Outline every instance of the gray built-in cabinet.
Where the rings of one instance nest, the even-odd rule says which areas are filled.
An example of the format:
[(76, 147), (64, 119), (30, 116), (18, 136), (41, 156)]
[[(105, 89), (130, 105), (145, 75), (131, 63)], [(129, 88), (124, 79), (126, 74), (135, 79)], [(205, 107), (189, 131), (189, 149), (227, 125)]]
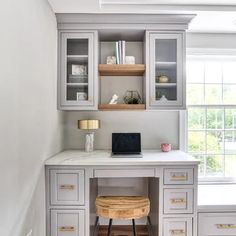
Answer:
[[(149, 61), (147, 71), (147, 76), (146, 76), (148, 84), (146, 92), (147, 95), (146, 100), (146, 104), (148, 109), (164, 109), (168, 108), (177, 109), (185, 108), (185, 90), (184, 57), (185, 51), (184, 36), (184, 32), (165, 32), (147, 31), (147, 36), (148, 45), (146, 55)], [(166, 76), (168, 79), (168, 81), (161, 81), (161, 76)]]
[[(127, 90), (134, 90), (138, 91), (142, 99), (143, 109), (185, 109), (186, 104), (185, 73), (185, 55), (186, 51), (185, 40), (185, 32), (194, 15), (159, 15), (151, 14), (147, 15), (109, 14), (57, 14), (59, 36), (58, 69), (58, 108), (62, 110), (99, 110), (102, 104), (108, 104), (113, 94), (117, 93), (120, 98), (122, 98)], [(125, 65), (107, 66), (108, 70), (104, 72), (99, 70), (101, 64), (106, 64), (106, 56), (116, 56), (116, 51), (115, 42), (121, 40), (126, 41), (126, 56), (135, 56), (135, 62), (137, 66), (129, 65), (121, 67)], [(143, 66), (145, 68), (141, 74), (139, 69)], [(168, 78), (167, 81), (163, 80), (163, 76)], [(119, 103), (123, 103), (123, 99), (119, 99)]]
[(97, 110), (97, 59), (97, 31), (74, 31), (63, 31), (59, 33), (59, 85), (58, 90), (59, 94), (58, 101), (58, 107), (62, 110)]

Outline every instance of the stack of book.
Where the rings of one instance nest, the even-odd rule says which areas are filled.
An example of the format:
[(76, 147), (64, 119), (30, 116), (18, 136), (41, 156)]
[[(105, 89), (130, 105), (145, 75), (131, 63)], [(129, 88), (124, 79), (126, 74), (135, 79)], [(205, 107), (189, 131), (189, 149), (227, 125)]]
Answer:
[(121, 40), (123, 41), (119, 40), (121, 41), (117, 41), (116, 44), (116, 60), (117, 64), (125, 64), (125, 41)]

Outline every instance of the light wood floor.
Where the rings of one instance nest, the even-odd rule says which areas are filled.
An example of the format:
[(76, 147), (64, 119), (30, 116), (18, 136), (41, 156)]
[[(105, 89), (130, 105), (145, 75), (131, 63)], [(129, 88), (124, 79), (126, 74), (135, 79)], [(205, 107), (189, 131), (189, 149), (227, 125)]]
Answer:
[[(119, 226), (115, 225), (113, 226), (112, 227), (112, 236), (133, 236), (132, 225), (128, 226)], [(137, 236), (148, 236), (148, 232), (147, 227), (142, 225), (138, 225), (137, 227), (136, 225)], [(107, 236), (107, 232), (108, 228), (107, 226), (100, 226), (99, 229), (98, 236)]]

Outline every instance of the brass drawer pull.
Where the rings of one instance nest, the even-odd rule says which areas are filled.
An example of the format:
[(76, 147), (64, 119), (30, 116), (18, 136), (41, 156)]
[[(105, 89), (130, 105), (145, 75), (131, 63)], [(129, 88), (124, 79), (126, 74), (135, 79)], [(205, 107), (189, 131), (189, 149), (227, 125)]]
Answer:
[(185, 235), (185, 230), (181, 229), (174, 229), (170, 230), (171, 235)]
[(75, 189), (75, 185), (60, 185), (60, 190), (74, 190)]
[(187, 174), (178, 174), (174, 173), (172, 174), (171, 175), (171, 180), (176, 181), (184, 181), (188, 179), (187, 176)]
[(64, 232), (70, 232), (75, 231), (75, 227), (73, 226), (61, 226), (63, 227), (59, 227), (59, 231)]
[(236, 229), (236, 225), (234, 224), (216, 224), (217, 229)]
[(172, 205), (173, 204), (177, 204), (186, 203), (187, 201), (183, 198), (178, 198), (174, 199), (170, 199)]

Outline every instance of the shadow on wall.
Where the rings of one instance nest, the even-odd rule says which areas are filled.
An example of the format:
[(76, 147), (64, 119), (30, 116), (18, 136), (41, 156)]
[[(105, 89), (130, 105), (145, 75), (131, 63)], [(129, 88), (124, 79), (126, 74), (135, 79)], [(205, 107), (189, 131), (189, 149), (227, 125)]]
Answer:
[[(34, 189), (30, 204), (28, 204), (29, 208), (25, 210), (25, 216), (22, 229), (21, 230), (19, 235), (22, 236), (30, 235), (41, 236), (45, 236), (46, 234), (46, 221), (45, 200), (45, 173), (44, 166), (43, 166), (40, 171), (39, 175), (38, 176), (38, 180)], [(12, 234), (10, 235), (14, 235), (16, 234)], [(32, 234), (29, 233), (32, 232)]]

